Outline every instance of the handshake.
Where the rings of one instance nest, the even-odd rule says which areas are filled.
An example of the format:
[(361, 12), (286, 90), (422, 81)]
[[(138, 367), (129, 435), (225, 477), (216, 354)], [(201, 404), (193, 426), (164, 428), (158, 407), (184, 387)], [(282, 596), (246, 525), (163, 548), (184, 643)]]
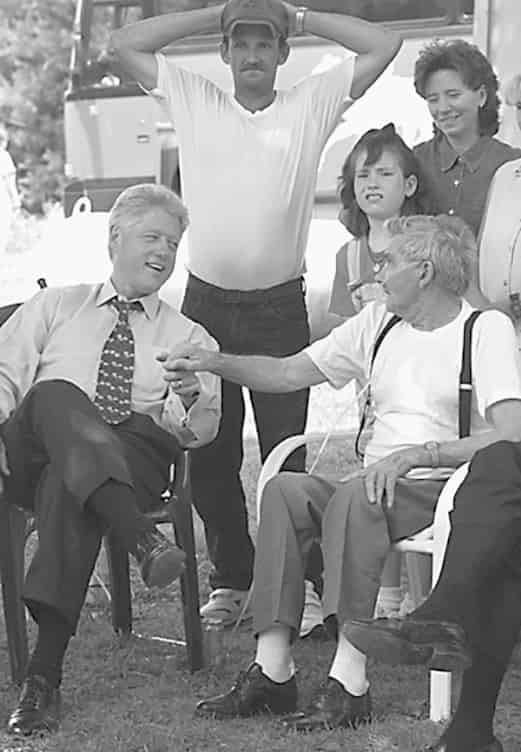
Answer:
[(169, 351), (164, 350), (157, 353), (156, 358), (163, 366), (164, 372), (164, 378), (170, 389), (180, 397), (184, 403), (195, 401), (199, 395), (200, 389), (200, 383), (196, 371), (212, 371), (212, 361), (218, 353), (203, 349), (187, 342), (179, 344)]

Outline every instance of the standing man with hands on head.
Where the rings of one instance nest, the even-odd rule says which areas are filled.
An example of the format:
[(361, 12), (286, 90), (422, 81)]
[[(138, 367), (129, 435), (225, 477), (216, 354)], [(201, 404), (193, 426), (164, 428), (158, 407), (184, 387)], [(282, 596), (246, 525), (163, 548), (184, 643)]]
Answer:
[[(191, 218), (188, 259), (189, 276), (182, 312), (204, 326), (227, 352), (283, 356), (292, 354), (309, 344), (309, 328), (304, 297), (304, 258), (320, 156), (325, 143), (353, 99), (361, 96), (394, 58), (402, 42), (395, 32), (344, 14), (317, 12), (274, 0), (230, 0), (225, 5), (164, 15), (123, 27), (112, 34), (111, 45), (120, 63), (143, 87), (166, 104), (179, 140), (182, 190)], [(201, 614), (224, 624), (234, 624), (241, 610), (251, 583), (254, 551), (248, 528), (244, 494), (240, 481), (244, 403), (240, 386), (222, 382), (223, 412), (219, 434), (212, 444), (193, 453), (193, 484), (196, 507), (204, 522), (208, 548), (213, 567), (210, 582), (213, 591)], [(304, 388), (292, 394), (270, 394), (250, 389), (262, 458), (285, 437), (304, 432), (309, 392)], [(289, 56), (288, 36), (304, 32), (326, 38), (355, 53), (323, 73), (309, 76), (288, 90), (275, 89), (276, 73)], [(191, 35), (221, 31), (223, 35), (220, 52), (233, 77), (233, 92), (227, 93), (205, 78), (187, 70), (159, 51), (168, 44)], [(288, 462), (290, 469), (303, 470), (303, 454)]]

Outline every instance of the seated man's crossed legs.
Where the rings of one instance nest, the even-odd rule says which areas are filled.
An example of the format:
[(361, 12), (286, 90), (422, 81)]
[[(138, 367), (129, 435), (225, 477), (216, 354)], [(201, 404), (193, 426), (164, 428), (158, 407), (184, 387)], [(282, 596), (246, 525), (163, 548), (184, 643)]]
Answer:
[(181, 575), (184, 565), (184, 553), (162, 535), (144, 515), (158, 500), (167, 483), (169, 465), (176, 452), (176, 441), (145, 416), (134, 414), (118, 426), (110, 426), (103, 421), (97, 409), (81, 390), (69, 382), (57, 380), (38, 383), (30, 390), (19, 407), (2, 427), (2, 438), (6, 447), (10, 474), (5, 479), (6, 498), (36, 512), (38, 545), (28, 570), (22, 595), (38, 626), (38, 634), (19, 703), (8, 722), (11, 733), (29, 734), (35, 731), (55, 728), (59, 720), (59, 690), (64, 656), (70, 639), (76, 628), (103, 534), (110, 530), (125, 550), (136, 558), (146, 585), (165, 585)]
[[(339, 628), (349, 619), (370, 617), (374, 610), (382, 570), (392, 540), (408, 536), (430, 524), (436, 501), (442, 486), (438, 481), (399, 482), (395, 503), (391, 511), (369, 502), (362, 479), (356, 479), (335, 486), (321, 478), (298, 473), (281, 473), (267, 483), (263, 496), (256, 550), (252, 606), (254, 631), (257, 641), (255, 660), (228, 693), (199, 702), (198, 713), (219, 717), (248, 716), (265, 712), (281, 715), (291, 714), (290, 722), (302, 730), (343, 726), (354, 727), (371, 719), (371, 702), (366, 671), (366, 655), (351, 644)], [(337, 648), (325, 683), (305, 712), (297, 713), (297, 687), (291, 646), (298, 634), (304, 603), (304, 581), (308, 554), (315, 542), (320, 539), (324, 563), (324, 587), (322, 599), (326, 624), (337, 638)]]

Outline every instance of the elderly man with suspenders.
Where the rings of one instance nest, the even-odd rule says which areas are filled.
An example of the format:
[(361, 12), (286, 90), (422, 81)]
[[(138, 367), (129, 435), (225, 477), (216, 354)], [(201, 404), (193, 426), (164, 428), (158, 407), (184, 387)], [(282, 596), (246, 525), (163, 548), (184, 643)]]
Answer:
[[(283, 472), (267, 483), (263, 494), (254, 574), (253, 617), (257, 648), (254, 662), (228, 693), (200, 702), (199, 713), (220, 717), (247, 716), (260, 712), (295, 713), (297, 692), (291, 644), (298, 632), (303, 605), (305, 561), (314, 542), (320, 538), (324, 562), (324, 610), (326, 623), (337, 637), (337, 647), (327, 682), (307, 711), (290, 719), (297, 729), (357, 725), (372, 718), (365, 654), (341, 631), (347, 621), (372, 617), (383, 565), (391, 543), (429, 526), (444, 481), (458, 465), (498, 440), (518, 440), (521, 436), (521, 378), (518, 370), (513, 325), (502, 312), (489, 310), (478, 316), (464, 299), (476, 251), (474, 236), (461, 220), (441, 215), (437, 217), (404, 217), (388, 221), (391, 241), (376, 276), (385, 294), (385, 304), (372, 303), (324, 338), (297, 354), (283, 359), (213, 353), (188, 345), (174, 349), (166, 363), (166, 370), (210, 371), (232, 381), (270, 392), (290, 391), (326, 381), (339, 388), (354, 377), (369, 378), (375, 425), (365, 452), (365, 469), (335, 485), (319, 477)], [(443, 623), (436, 633), (436, 649), (428, 650), (424, 660), (433, 667), (469, 663), (470, 656), (460, 627)]]

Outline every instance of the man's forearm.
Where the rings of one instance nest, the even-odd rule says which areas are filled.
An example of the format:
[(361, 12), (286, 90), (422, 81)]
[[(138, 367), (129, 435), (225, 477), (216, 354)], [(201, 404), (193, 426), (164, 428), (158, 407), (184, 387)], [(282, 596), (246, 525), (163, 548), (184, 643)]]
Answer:
[(114, 31), (111, 38), (111, 46), (115, 49), (127, 47), (140, 52), (153, 53), (163, 48), (168, 44), (186, 37), (199, 34), (219, 32), (223, 5), (218, 5), (207, 8), (164, 14), (132, 24), (126, 25)]
[(218, 352), (212, 353), (208, 368), (211, 372), (227, 380), (255, 390), (274, 393), (281, 393), (293, 391), (294, 387), (287, 377), (285, 359), (266, 356), (245, 356), (233, 355)]
[(360, 54), (398, 49), (401, 41), (399, 35), (379, 24), (371, 23), (355, 17), (338, 13), (330, 13), (307, 10), (304, 19), (304, 32), (321, 37), (337, 43), (354, 52)]
[(476, 452), (499, 441), (505, 440), (514, 441), (518, 441), (520, 434), (516, 434), (516, 432), (500, 431), (495, 428), (480, 434), (454, 441), (441, 443), (439, 447), (439, 464), (443, 467), (457, 467), (462, 464), (471, 460)]

